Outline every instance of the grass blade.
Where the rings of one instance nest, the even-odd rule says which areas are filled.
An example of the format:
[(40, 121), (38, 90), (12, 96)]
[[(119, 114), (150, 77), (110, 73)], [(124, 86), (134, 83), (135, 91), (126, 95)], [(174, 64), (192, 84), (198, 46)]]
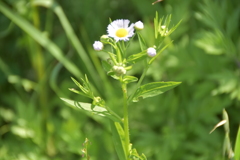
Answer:
[(240, 125), (239, 127), (236, 140), (234, 150), (234, 156), (235, 158), (233, 159), (238, 160), (240, 160)]
[(78, 38), (74, 32), (74, 31), (65, 14), (62, 8), (58, 3), (49, 1), (36, 0), (32, 2), (34, 5), (38, 5), (46, 7), (53, 10), (54, 12), (58, 17), (68, 38), (76, 50), (78, 54), (82, 61), (84, 67), (85, 66), (87, 69), (89, 74), (95, 82), (94, 84), (98, 85), (96, 77), (95, 79), (96, 71), (93, 67), (93, 65), (87, 54)]
[(67, 59), (65, 57), (63, 53), (60, 48), (47, 37), (37, 29), (21, 16), (14, 12), (2, 2), (0, 2), (0, 10), (2, 13), (16, 24), (24, 31), (28, 34), (43, 47), (47, 50), (58, 60), (75, 76), (78, 77), (83, 77), (83, 75), (74, 64), (73, 64)]
[(119, 124), (121, 123), (115, 122), (110, 122), (111, 125), (112, 135), (113, 140), (116, 151), (118, 156), (120, 160), (127, 160), (126, 152), (124, 146), (124, 132), (121, 125)]

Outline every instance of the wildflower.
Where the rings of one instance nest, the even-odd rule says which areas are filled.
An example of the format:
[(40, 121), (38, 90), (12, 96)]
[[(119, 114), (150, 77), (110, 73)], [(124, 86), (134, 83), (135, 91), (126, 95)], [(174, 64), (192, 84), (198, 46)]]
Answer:
[(156, 54), (156, 49), (151, 47), (147, 49), (147, 53), (149, 57), (154, 57)]
[(144, 28), (144, 24), (140, 21), (136, 22), (134, 25), (135, 29), (140, 30), (142, 30)]
[(132, 37), (134, 34), (134, 24), (132, 24), (129, 26), (128, 26), (130, 22), (129, 20), (125, 19), (118, 19), (120, 20), (116, 20), (109, 24), (107, 28), (108, 36), (114, 38), (116, 41), (117, 42), (120, 40), (128, 41), (130, 37)]
[(95, 41), (93, 45), (94, 50), (99, 51), (101, 51), (103, 48), (104, 47), (102, 42), (98, 41)]

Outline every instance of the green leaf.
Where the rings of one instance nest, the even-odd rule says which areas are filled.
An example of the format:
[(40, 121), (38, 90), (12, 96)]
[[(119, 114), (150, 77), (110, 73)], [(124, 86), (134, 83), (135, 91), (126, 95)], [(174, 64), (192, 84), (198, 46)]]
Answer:
[(47, 37), (41, 32), (37, 29), (30, 23), (25, 19), (18, 14), (14, 12), (7, 6), (1, 1), (0, 2), (0, 12), (1, 12), (19, 27), (28, 34), (37, 42), (44, 48), (52, 54), (56, 59), (62, 63), (64, 67), (66, 67), (69, 71), (70, 72), (77, 77), (81, 77), (82, 75), (82, 74), (76, 65), (75, 65), (67, 59), (61, 49)]
[(127, 84), (133, 82), (135, 82), (139, 79), (137, 77), (131, 76), (124, 76), (123, 82)]
[(142, 51), (146, 49), (148, 48), (145, 46), (147, 46), (145, 41), (139, 32), (137, 32), (139, 42), (141, 50)]
[(145, 156), (143, 153), (140, 157), (136, 149), (134, 148), (131, 152), (130, 157), (131, 159), (136, 160), (147, 160), (146, 156)]
[(75, 107), (84, 111), (90, 112), (90, 113), (99, 115), (100, 116), (106, 117), (110, 119), (115, 122), (121, 122), (121, 119), (120, 119), (116, 116), (112, 114), (105, 108), (98, 106), (88, 103), (79, 102), (71, 100), (64, 98), (59, 98), (68, 104), (73, 107)]
[(169, 35), (175, 31), (180, 24), (181, 24), (182, 20), (181, 19), (178, 23), (169, 30), (168, 35)]
[(134, 96), (133, 101), (134, 102), (138, 102), (140, 98), (144, 99), (145, 98), (156, 96), (165, 92), (175, 87), (181, 83), (182, 82), (154, 82), (150, 83), (140, 86), (137, 90)]
[(159, 22), (158, 13), (156, 10), (156, 15), (154, 19), (154, 25), (155, 35), (155, 39), (159, 38), (158, 37), (158, 24), (159, 24), (158, 20)]
[(220, 55), (226, 53), (226, 52), (225, 48), (224, 48), (226, 44), (226, 40), (224, 36), (221, 31), (216, 29), (213, 33), (213, 31), (210, 31), (200, 32), (199, 35), (200, 38), (199, 39), (195, 41), (196, 46), (204, 50), (206, 53), (214, 55)]
[(240, 125), (239, 127), (236, 140), (234, 150), (234, 159), (236, 160), (240, 160)]
[(101, 61), (102, 63), (102, 65), (105, 71), (108, 72), (112, 69), (112, 65), (105, 61)]
[[(35, 1), (31, 1), (33, 5), (40, 6), (42, 6), (53, 10), (53, 11), (59, 19), (62, 26), (66, 34), (66, 35), (77, 52), (82, 61), (80, 62), (86, 67), (89, 72), (88, 73), (91, 77), (95, 77), (93, 76), (96, 75), (96, 70), (95, 70), (91, 61), (88, 54), (84, 48), (82, 44), (76, 35), (71, 25), (62, 8), (56, 1), (52, 0), (33, 0)], [(98, 81), (99, 80), (93, 78), (93, 79), (95, 82), (96, 85)]]
[(136, 62), (141, 60), (147, 57), (147, 55), (146, 50), (139, 53), (135, 54), (134, 54), (128, 57), (127, 60), (128, 63), (136, 63)]
[(121, 125), (119, 124), (121, 123), (115, 122), (110, 122), (112, 133), (113, 142), (117, 153), (120, 160), (125, 160), (127, 159), (126, 150), (125, 152), (124, 142), (125, 136), (124, 131)]

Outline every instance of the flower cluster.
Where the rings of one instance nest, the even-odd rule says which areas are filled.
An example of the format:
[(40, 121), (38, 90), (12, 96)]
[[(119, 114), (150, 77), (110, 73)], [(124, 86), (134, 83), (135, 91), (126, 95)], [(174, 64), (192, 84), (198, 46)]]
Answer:
[(126, 19), (118, 19), (120, 20), (116, 20), (110, 23), (107, 28), (107, 32), (108, 34), (102, 36), (100, 41), (95, 41), (93, 45), (94, 50), (99, 51), (103, 50), (103, 44), (106, 43), (106, 44), (109, 43), (110, 40), (109, 39), (110, 37), (114, 39), (116, 41), (114, 42), (123, 41), (129, 41), (129, 38), (133, 37), (135, 33), (134, 34), (134, 29), (138, 30), (142, 30), (144, 28), (144, 24), (140, 21), (139, 21), (134, 24), (130, 24), (130, 21)]
[[(94, 50), (106, 52), (110, 57), (107, 63), (104, 68), (107, 69), (108, 74), (116, 78), (126, 74), (126, 73), (131, 67), (130, 65), (135, 63), (140, 60), (150, 58), (148, 62), (149, 66), (153, 62), (162, 50), (160, 49), (160, 45), (152, 47), (147, 47), (147, 45), (141, 36), (140, 31), (144, 29), (144, 25), (140, 20), (134, 23), (130, 23), (129, 19), (119, 19), (111, 22), (107, 27), (107, 34), (101, 36), (100, 41), (95, 41), (93, 45)], [(159, 22), (155, 20), (158, 25), (155, 25), (155, 38), (158, 44), (158, 40), (162, 41), (161, 37), (165, 37), (169, 35), (172, 31), (168, 29), (169, 23), (163, 25), (163, 18)], [(141, 52), (136, 54), (132, 54), (128, 55), (127, 48), (129, 44), (135, 35), (137, 35), (140, 44)], [(104, 45), (111, 45), (112, 49), (111, 51), (104, 50)], [(170, 22), (170, 16), (167, 22)], [(123, 65), (117, 65), (121, 63)]]

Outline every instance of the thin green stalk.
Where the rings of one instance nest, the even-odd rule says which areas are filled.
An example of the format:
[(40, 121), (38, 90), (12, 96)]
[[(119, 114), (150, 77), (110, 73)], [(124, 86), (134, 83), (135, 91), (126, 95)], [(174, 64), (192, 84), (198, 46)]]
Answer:
[[(47, 123), (49, 116), (50, 113), (48, 108), (47, 105), (48, 89), (46, 86), (46, 82), (47, 82), (45, 77), (46, 75), (45, 70), (45, 66), (44, 59), (41, 46), (35, 40), (29, 36), (29, 46), (28, 44), (29, 50), (29, 54), (35, 56), (31, 56), (32, 65), (34, 66), (34, 70), (36, 71), (37, 75), (37, 80), (40, 87), (39, 87), (37, 93), (38, 91), (39, 98), (38, 103), (40, 107), (41, 111), (41, 120), (42, 134), (42, 138), (43, 146), (42, 146), (48, 154), (49, 146), (48, 148), (48, 143), (46, 140), (48, 139), (47, 135), (48, 135)], [(40, 24), (39, 13), (38, 8), (35, 6), (31, 6), (32, 8), (32, 16), (33, 26), (38, 29), (40, 28)]]
[(109, 55), (111, 59), (114, 63), (114, 65), (117, 65), (117, 61), (116, 60), (113, 56), (111, 52), (107, 52)]
[(126, 50), (125, 43), (126, 42), (122, 41), (121, 45), (123, 57), (125, 58), (126, 56)]
[(123, 56), (124, 58), (123, 54), (122, 45), (121, 47), (121, 43), (120, 40), (117, 44), (116, 42), (116, 51), (120, 51), (119, 52), (122, 58)]
[(135, 88), (133, 92), (127, 102), (128, 102), (128, 104), (131, 102), (138, 88), (140, 87), (143, 80), (146, 75), (147, 71), (149, 67), (149, 64), (148, 66), (147, 61), (145, 61), (145, 65), (144, 70)]
[(126, 152), (127, 156), (127, 160), (129, 156), (129, 146), (130, 142), (129, 133), (129, 125), (128, 114), (128, 110), (127, 95), (127, 87), (125, 83), (122, 83), (123, 100), (124, 116), (124, 125), (125, 141), (125, 150), (127, 153)]
[(118, 121), (122, 121), (121, 117), (110, 108), (111, 107), (106, 106), (106, 108), (109, 112), (111, 114), (115, 116), (120, 120)]
[(117, 58), (118, 63), (122, 63), (122, 58), (121, 51), (118, 49), (116, 50)]

